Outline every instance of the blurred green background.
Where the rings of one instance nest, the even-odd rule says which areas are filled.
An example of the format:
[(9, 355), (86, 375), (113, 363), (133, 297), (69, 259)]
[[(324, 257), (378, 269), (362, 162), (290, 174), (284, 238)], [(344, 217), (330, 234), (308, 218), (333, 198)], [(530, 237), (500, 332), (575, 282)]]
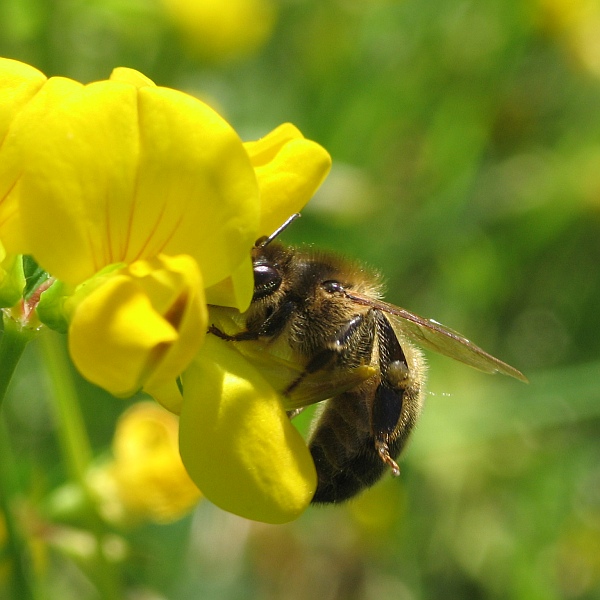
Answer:
[[(106, 78), (114, 66), (136, 67), (159, 84), (194, 93), (220, 111), (246, 140), (257, 138), (286, 120), (330, 150), (335, 164), (329, 179), (284, 239), (334, 249), (369, 264), (386, 275), (388, 300), (460, 331), (531, 378), (529, 384), (483, 375), (451, 360), (428, 354), (430, 372), (425, 411), (401, 464), (401, 478), (388, 478), (345, 507), (311, 508), (296, 522), (281, 527), (247, 522), (201, 501), (194, 513), (173, 525), (143, 525), (119, 534), (126, 542), (127, 558), (115, 563), (126, 599), (402, 599), (600, 599), (600, 3), (596, 0), (272, 0), (0, 0), (0, 55), (28, 62), (46, 73), (88, 81)], [(34, 344), (21, 364), (4, 411), (19, 472), (30, 495), (41, 497), (65, 479), (42, 366)], [(44, 552), (43, 577), (46, 598), (98, 599), (98, 592), (69, 553), (52, 548)], [(77, 382), (93, 448), (100, 455), (109, 446), (117, 416), (127, 404)]]

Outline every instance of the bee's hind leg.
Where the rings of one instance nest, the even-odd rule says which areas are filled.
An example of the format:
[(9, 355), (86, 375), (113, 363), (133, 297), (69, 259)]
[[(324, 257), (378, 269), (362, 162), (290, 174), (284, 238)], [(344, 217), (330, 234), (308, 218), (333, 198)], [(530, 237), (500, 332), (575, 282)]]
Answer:
[(395, 443), (398, 433), (403, 406), (404, 395), (410, 380), (410, 375), (405, 355), (392, 326), (386, 316), (380, 311), (375, 311), (378, 331), (379, 364), (381, 373), (381, 381), (376, 390), (371, 412), (374, 443), (376, 451), (383, 462), (391, 468), (393, 475), (397, 476), (401, 473), (395, 459), (400, 450)]

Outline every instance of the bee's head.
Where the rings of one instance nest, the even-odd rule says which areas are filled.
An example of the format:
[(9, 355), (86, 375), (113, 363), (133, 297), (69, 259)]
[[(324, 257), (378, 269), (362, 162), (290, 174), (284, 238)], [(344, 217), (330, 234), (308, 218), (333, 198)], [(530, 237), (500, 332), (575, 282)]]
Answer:
[(252, 301), (260, 300), (269, 296), (276, 292), (280, 287), (283, 280), (283, 268), (289, 261), (291, 252), (282, 245), (274, 241), (292, 222), (301, 216), (298, 212), (289, 217), (272, 235), (260, 237), (255, 243), (252, 255), (253, 260), (254, 282), (254, 293)]

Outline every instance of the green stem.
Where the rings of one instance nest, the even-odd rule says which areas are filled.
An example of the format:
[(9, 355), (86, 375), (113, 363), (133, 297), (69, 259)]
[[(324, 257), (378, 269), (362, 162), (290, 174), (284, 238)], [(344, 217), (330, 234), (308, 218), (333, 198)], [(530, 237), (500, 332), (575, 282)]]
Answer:
[(87, 484), (86, 473), (92, 457), (92, 453), (71, 371), (69, 358), (58, 334), (47, 330), (40, 338), (45, 363), (53, 389), (52, 397), (55, 407), (58, 429), (58, 434), (63, 454), (71, 480), (77, 484), (83, 492), (87, 509), (88, 525), (96, 540), (96, 554), (94, 562), (94, 570), (91, 574), (98, 586), (101, 597), (107, 600), (122, 598), (115, 566), (107, 558), (103, 549), (106, 527), (98, 513), (95, 499)]
[[(4, 419), (0, 418), (0, 508), (5, 520), (7, 536), (7, 546), (12, 557), (11, 584), (13, 597), (28, 600), (32, 600), (36, 597), (33, 582), (31, 559), (27, 541), (14, 510), (14, 498), (19, 493), (20, 487), (17, 475), (9, 441), (9, 434)], [(0, 342), (0, 407), (1, 407), (13, 375), (20, 358), (28, 342), (33, 337), (34, 331), (23, 327), (9, 316), (3, 314), (4, 328)]]
[(2, 418), (0, 428), (0, 507), (5, 521), (8, 552), (12, 558), (10, 584), (12, 593), (9, 597), (27, 600), (32, 600), (36, 599), (33, 571), (29, 547), (20, 522), (14, 511), (14, 499), (20, 487), (17, 475), (14, 467), (15, 461), (8, 440), (8, 431), (5, 423)]
[(4, 330), (0, 342), (0, 407), (1, 407), (14, 371), (27, 344), (33, 336), (34, 332), (29, 329), (21, 327), (21, 325), (8, 316), (4, 314)]
[(40, 341), (44, 362), (52, 387), (52, 399), (56, 415), (59, 442), (61, 446), (63, 456), (66, 462), (69, 478), (80, 485), (84, 484), (86, 470), (91, 460), (92, 454), (84, 421), (81, 411), (68, 360), (63, 346), (59, 341), (59, 336), (52, 331), (46, 330), (40, 337)]

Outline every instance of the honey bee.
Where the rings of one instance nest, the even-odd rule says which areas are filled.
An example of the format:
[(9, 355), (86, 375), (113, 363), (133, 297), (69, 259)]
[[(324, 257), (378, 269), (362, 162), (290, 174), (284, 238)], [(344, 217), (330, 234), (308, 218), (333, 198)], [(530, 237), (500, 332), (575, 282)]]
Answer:
[(412, 343), (448, 356), (488, 373), (501, 373), (527, 382), (522, 373), (486, 352), (459, 334), (440, 324), (383, 301), (378, 276), (347, 260), (331, 254), (285, 246), (275, 239), (298, 214), (294, 215), (271, 236), (259, 239), (253, 248), (254, 292), (250, 307), (243, 315), (232, 309), (211, 308), (212, 324), (208, 332), (237, 345), (238, 349), (254, 362), (281, 393), (291, 418), (309, 404), (321, 402), (311, 428), (308, 445), (316, 467), (318, 483), (312, 503), (336, 503), (347, 500), (379, 480), (388, 468), (396, 476), (400, 471), (396, 460), (404, 447), (421, 411), (426, 369), (422, 353)]

